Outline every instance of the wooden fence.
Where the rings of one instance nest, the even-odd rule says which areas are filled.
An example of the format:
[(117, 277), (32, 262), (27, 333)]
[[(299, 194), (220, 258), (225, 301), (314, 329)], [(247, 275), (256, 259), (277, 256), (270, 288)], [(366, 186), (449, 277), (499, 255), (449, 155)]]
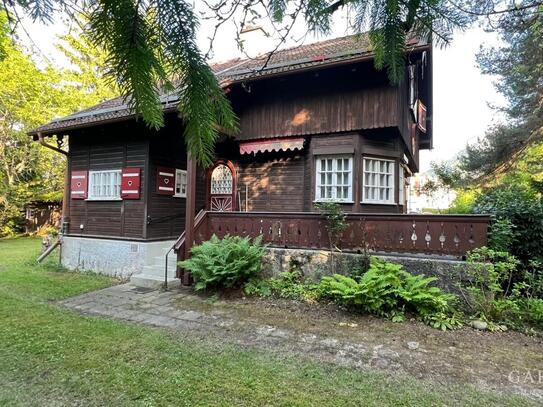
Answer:
[[(485, 215), (434, 215), (404, 214), (348, 214), (346, 218), (348, 225), (337, 246), (343, 251), (352, 252), (361, 252), (365, 248), (371, 252), (390, 253), (411, 253), (461, 258), (470, 250), (487, 244), (487, 234), (490, 218)], [(206, 212), (204, 216), (200, 216), (195, 225), (195, 235), (194, 242), (197, 244), (208, 239), (214, 234), (221, 238), (226, 235), (251, 236), (249, 237), (263, 236), (263, 242), (274, 247), (314, 249), (326, 249), (330, 247), (326, 221), (320, 213), (220, 212)], [(185, 241), (180, 241), (176, 248), (179, 254), (184, 250), (179, 250)]]

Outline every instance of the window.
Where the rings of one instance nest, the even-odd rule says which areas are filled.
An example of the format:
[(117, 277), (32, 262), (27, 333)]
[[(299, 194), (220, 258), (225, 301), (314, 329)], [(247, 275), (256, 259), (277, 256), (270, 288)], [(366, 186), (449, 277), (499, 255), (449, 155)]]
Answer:
[(405, 190), (406, 186), (405, 179), (405, 175), (404, 173), (405, 171), (403, 166), (400, 166), (399, 171), (399, 204), (401, 205), (405, 205)]
[(343, 157), (317, 157), (316, 164), (316, 201), (327, 201), (352, 202), (352, 157)]
[(186, 196), (187, 178), (187, 172), (184, 170), (176, 169), (175, 172), (175, 184), (174, 197), (180, 197), (185, 198)]
[(363, 202), (366, 203), (389, 204), (395, 203), (394, 188), (394, 178), (395, 162), (391, 160), (387, 160), (370, 158), (363, 158)]
[(121, 180), (121, 170), (109, 170), (105, 171), (90, 171), (89, 176), (88, 199), (91, 200), (120, 200), (121, 198), (120, 194)]
[(232, 172), (228, 166), (220, 164), (212, 171), (211, 178), (210, 193), (213, 195), (227, 195), (232, 194), (233, 186), (233, 177)]

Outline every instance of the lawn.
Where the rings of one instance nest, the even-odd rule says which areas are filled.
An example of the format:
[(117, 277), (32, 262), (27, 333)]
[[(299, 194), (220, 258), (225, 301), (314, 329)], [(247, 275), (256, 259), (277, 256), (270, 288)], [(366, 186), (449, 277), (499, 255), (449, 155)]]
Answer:
[(117, 283), (110, 278), (88, 274), (67, 272), (58, 267), (52, 258), (43, 265), (35, 265), (40, 243), (38, 239), (22, 238), (11, 240), (0, 240), (0, 405), (104, 405), (108, 406), (137, 405), (219, 405), (230, 406), (255, 405), (310, 406), (377, 405), (412, 406), (459, 405), (530, 405), (526, 399), (487, 393), (465, 386), (460, 387), (417, 381), (412, 378), (386, 375), (377, 371), (366, 371), (271, 356), (251, 350), (196, 341), (189, 336), (100, 318), (83, 316), (58, 307), (52, 301)]

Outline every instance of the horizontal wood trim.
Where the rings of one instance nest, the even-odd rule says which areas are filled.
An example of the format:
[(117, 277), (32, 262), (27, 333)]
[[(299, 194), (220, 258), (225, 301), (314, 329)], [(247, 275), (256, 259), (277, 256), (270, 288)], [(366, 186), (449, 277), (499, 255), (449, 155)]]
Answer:
[(349, 146), (347, 145), (341, 145), (339, 146), (333, 146), (317, 147), (313, 149), (313, 155), (331, 155), (350, 154), (354, 154), (355, 148), (354, 150), (354, 145)]

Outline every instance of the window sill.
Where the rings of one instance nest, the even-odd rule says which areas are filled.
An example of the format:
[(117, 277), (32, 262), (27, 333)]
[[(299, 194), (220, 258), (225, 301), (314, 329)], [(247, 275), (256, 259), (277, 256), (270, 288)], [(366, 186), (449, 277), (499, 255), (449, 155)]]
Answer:
[(176, 194), (172, 195), (172, 197), (177, 198), (186, 198), (186, 195), (174, 195)]
[(347, 204), (354, 204), (354, 201), (337, 200), (333, 200), (329, 199), (331, 200), (314, 200), (313, 203), (330, 203)]
[(369, 205), (398, 205), (397, 203), (393, 202), (380, 202), (370, 201), (372, 202), (364, 201), (359, 202), (362, 204)]
[(120, 198), (88, 198), (84, 200), (86, 201), (118, 201), (122, 201), (123, 199), (119, 197)]

